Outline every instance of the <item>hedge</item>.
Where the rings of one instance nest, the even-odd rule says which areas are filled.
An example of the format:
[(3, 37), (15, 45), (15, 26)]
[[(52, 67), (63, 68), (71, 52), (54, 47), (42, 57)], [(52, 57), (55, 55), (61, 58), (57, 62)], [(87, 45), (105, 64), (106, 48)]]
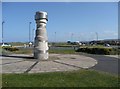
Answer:
[(91, 48), (85, 47), (87, 48), (79, 48), (75, 51), (78, 52), (83, 52), (93, 54), (107, 55), (114, 54), (118, 54), (117, 50), (116, 52), (115, 50), (117, 49), (109, 48), (99, 48), (101, 47), (97, 48)]
[(2, 48), (8, 51), (18, 51), (19, 49), (15, 47), (4, 47)]

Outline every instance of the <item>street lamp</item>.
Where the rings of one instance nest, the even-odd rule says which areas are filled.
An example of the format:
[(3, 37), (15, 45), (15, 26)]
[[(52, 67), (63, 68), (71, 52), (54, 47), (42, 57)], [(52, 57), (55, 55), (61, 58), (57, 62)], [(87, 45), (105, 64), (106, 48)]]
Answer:
[(29, 22), (29, 46), (30, 48), (31, 40), (31, 36), (30, 32), (31, 28), (31, 22)]
[(73, 40), (73, 36), (74, 34), (72, 32), (71, 37), (71, 43)]
[(3, 31), (4, 30), (3, 26), (5, 22), (4, 20), (2, 23), (2, 44), (4, 43), (3, 36), (4, 38)]
[(34, 30), (36, 29), (33, 29), (32, 32), (32, 39), (34, 43)]
[(56, 31), (55, 33), (55, 43), (56, 41)]
[(96, 31), (96, 39), (98, 42), (98, 33)]

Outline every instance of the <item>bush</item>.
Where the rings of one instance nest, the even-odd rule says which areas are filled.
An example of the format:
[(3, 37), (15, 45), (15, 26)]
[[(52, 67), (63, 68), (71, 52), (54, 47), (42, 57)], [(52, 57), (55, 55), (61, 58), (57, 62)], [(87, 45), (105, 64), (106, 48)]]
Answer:
[(4, 47), (2, 48), (8, 51), (18, 51), (19, 49), (15, 47)]
[(87, 48), (80, 48), (75, 51), (78, 52), (83, 52), (93, 54), (97, 54), (106, 55), (110, 55), (113, 50), (112, 48), (99, 48), (101, 47), (97, 48), (91, 48), (85, 47)]

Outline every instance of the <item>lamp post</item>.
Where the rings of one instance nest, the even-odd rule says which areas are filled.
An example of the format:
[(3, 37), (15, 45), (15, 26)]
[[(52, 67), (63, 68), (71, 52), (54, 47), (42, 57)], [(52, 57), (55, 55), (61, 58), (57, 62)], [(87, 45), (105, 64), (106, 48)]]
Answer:
[(34, 30), (36, 29), (33, 29), (32, 32), (32, 40), (34, 43)]
[(4, 42), (4, 38), (3, 40), (4, 35), (3, 34), (4, 34), (3, 29), (4, 31), (4, 27), (3, 26), (5, 22), (3, 20), (2, 24), (2, 45)]
[(31, 26), (31, 22), (29, 22), (29, 46), (30, 48), (31, 36), (31, 32), (30, 34)]
[(55, 33), (55, 44), (56, 42), (56, 31)]
[(73, 42), (73, 36), (74, 34), (72, 32), (71, 37), (71, 42)]
[(98, 33), (96, 31), (96, 39), (98, 42)]

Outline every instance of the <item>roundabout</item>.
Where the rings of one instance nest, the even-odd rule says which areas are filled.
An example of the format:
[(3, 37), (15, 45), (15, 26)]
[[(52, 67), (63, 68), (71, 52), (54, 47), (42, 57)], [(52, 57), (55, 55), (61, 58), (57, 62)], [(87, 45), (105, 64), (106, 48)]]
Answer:
[(82, 56), (84, 55), (64, 54), (51, 54), (49, 55), (49, 59), (47, 60), (43, 60), (39, 61), (34, 59), (33, 56), (34, 55), (18, 54), (14, 54), (10, 55), (3, 55), (2, 57), (2, 61), (0, 65), (2, 65), (2, 73), (34, 73), (49, 72), (66, 71), (70, 71), (82, 69), (87, 69), (92, 67), (96, 65), (97, 63), (98, 62), (94, 59), (90, 57)]

